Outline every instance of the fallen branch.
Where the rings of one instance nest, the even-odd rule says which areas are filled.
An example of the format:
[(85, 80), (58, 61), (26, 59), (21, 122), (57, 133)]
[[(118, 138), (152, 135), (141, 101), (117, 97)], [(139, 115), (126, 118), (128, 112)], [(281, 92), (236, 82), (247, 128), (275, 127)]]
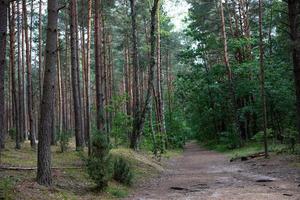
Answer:
[(230, 162), (232, 162), (237, 160), (246, 161), (250, 159), (261, 157), (264, 157), (265, 155), (265, 153), (263, 152), (260, 152), (246, 156), (243, 156), (237, 157), (230, 159)]
[[(0, 166), (0, 170), (5, 170), (20, 171), (24, 171), (37, 170), (37, 167), (22, 167), (6, 166)], [(51, 167), (51, 169), (55, 170), (59, 170), (74, 169), (82, 169), (82, 167)]]

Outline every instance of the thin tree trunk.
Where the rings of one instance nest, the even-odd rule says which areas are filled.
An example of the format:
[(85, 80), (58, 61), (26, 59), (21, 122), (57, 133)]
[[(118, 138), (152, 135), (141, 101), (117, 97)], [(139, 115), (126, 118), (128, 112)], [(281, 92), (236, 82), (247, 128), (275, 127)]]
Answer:
[(86, 116), (85, 120), (86, 131), (88, 146), (88, 150), (89, 156), (91, 152), (90, 125), (90, 82), (90, 75), (91, 55), (90, 51), (91, 45), (91, 27), (92, 7), (92, 0), (88, 0), (88, 13), (87, 32), (87, 48), (86, 55), (87, 55), (86, 64), (85, 84), (86, 90), (85, 88), (86, 95), (85, 93), (86, 99), (85, 105), (86, 109)]
[(57, 0), (48, 0), (48, 18), (47, 33), (46, 48), (45, 71), (43, 89), (43, 95), (41, 105), (41, 113), (43, 113), (41, 116), (39, 126), (40, 126), (39, 131), (38, 154), (38, 158), (37, 181), (39, 184), (48, 186), (52, 184), (51, 165), (51, 146), (50, 148), (51, 133), (52, 112), (54, 100), (54, 93), (56, 72), (57, 40), (57, 25), (58, 17)]
[(229, 89), (231, 98), (232, 110), (232, 117), (234, 121), (234, 128), (237, 135), (238, 133), (240, 138), (241, 136), (241, 134), (239, 126), (239, 120), (236, 101), (236, 95), (233, 80), (233, 75), (231, 67), (229, 61), (228, 53), (227, 38), (226, 30), (225, 25), (225, 21), (223, 5), (222, 0), (220, 2), (221, 19), (222, 31), (222, 32), (224, 52), (224, 63), (226, 67), (229, 85)]
[(264, 59), (264, 53), (263, 34), (262, 24), (263, 20), (262, 17), (263, 15), (262, 0), (259, 0), (259, 33), (260, 41), (259, 45), (260, 51), (260, 72), (261, 90), (261, 96), (263, 112), (263, 122), (264, 140), (264, 144), (265, 158), (269, 157), (268, 156), (268, 152), (267, 133), (267, 107), (266, 103), (265, 86), (265, 78)]
[(78, 51), (77, 45), (76, 38), (77, 40), (76, 31), (77, 31), (76, 24), (76, 1), (72, 0), (70, 6), (70, 19), (71, 41), (71, 54), (72, 76), (72, 83), (74, 107), (75, 127), (76, 151), (77, 150), (81, 150), (84, 146), (82, 130), (82, 117), (81, 115), (80, 96), (79, 87), (80, 89), (78, 78), (79, 80)]
[(21, 136), (23, 133), (23, 121), (22, 102), (22, 93), (21, 70), (21, 50), (20, 46), (21, 38), (20, 40), (21, 35), (20, 24), (20, 11), (19, 0), (17, 2), (17, 36), (18, 54), (17, 62), (18, 70), (18, 97), (19, 95), (18, 102), (18, 111), (19, 116), (18, 127), (19, 131), (17, 131), (17, 134), (15, 138), (16, 140), (16, 149), (21, 149), (21, 145), (20, 140), (21, 140)]
[(95, 17), (94, 21), (95, 25), (95, 67), (96, 87), (96, 113), (97, 125), (97, 129), (102, 132), (104, 131), (104, 103), (102, 81), (102, 58), (101, 54), (102, 50), (102, 40), (100, 26), (101, 28), (101, 23), (100, 14), (101, 16), (100, 10), (101, 0), (95, 0)]
[(13, 122), (15, 130), (16, 135), (14, 136), (18, 136), (19, 134), (18, 124), (19, 122), (19, 114), (18, 110), (16, 85), (15, 66), (15, 20), (15, 13), (16, 11), (15, 6), (15, 2), (13, 2), (11, 3), (11, 7), (10, 24), (10, 63), (11, 71), (10, 69), (11, 75), (11, 79), (12, 87), (11, 85), (12, 93), (12, 104), (13, 118)]
[(23, 21), (25, 33), (26, 54), (27, 76), (27, 109), (29, 121), (29, 125), (28, 129), (29, 133), (31, 146), (32, 148), (36, 148), (35, 135), (33, 127), (33, 105), (32, 86), (32, 73), (31, 58), (31, 54), (29, 37), (28, 30), (27, 11), (26, 0), (23, 0)]
[(0, 114), (0, 151), (5, 145), (4, 139), (5, 141), (5, 131), (4, 133), (5, 127), (4, 117), (5, 103), (4, 82), (5, 71), (6, 65), (6, 47), (7, 27), (7, 20), (9, 5), (9, 1), (7, 0), (1, 0), (0, 3), (0, 54)]

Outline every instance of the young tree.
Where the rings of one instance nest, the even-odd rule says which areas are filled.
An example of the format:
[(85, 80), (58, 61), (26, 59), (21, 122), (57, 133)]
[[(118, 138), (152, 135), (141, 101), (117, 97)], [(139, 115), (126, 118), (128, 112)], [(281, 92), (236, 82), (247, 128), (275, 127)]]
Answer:
[(263, 31), (262, 26), (263, 18), (262, 20), (263, 13), (262, 0), (259, 0), (259, 29), (260, 45), (259, 43), (260, 51), (260, 72), (261, 90), (261, 96), (263, 112), (263, 122), (264, 140), (265, 156), (267, 159), (268, 155), (267, 134), (267, 107), (266, 103), (265, 86), (265, 78), (264, 59), (264, 54), (263, 35)]
[(38, 155), (38, 160), (37, 181), (39, 184), (48, 186), (52, 184), (51, 165), (51, 150), (50, 146), (52, 122), (52, 112), (55, 96), (56, 65), (57, 53), (57, 31), (58, 11), (57, 0), (48, 0), (48, 20), (47, 31), (46, 48), (45, 69), (42, 100), (41, 103), (41, 113), (43, 113), (41, 116), (39, 126), (39, 132)]

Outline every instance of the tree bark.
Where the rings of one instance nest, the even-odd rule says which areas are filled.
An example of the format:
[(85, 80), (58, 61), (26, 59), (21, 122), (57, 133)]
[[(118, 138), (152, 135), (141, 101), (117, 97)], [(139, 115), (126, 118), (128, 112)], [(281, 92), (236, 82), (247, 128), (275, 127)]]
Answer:
[(71, 54), (72, 76), (72, 82), (73, 100), (75, 123), (75, 132), (76, 146), (76, 150), (80, 150), (83, 148), (84, 144), (82, 130), (82, 115), (80, 101), (80, 95), (79, 88), (80, 88), (79, 84), (79, 80), (78, 51), (76, 39), (77, 39), (76, 32), (77, 32), (76, 23), (76, 0), (72, 0), (70, 6), (70, 19), (71, 41)]
[(239, 126), (239, 118), (237, 109), (236, 96), (235, 89), (233, 81), (233, 75), (231, 67), (229, 61), (228, 53), (227, 38), (225, 23), (224, 10), (222, 0), (220, 2), (221, 21), (222, 29), (223, 44), (224, 52), (224, 62), (227, 72), (228, 79), (229, 85), (229, 89), (231, 98), (232, 110), (232, 115), (234, 126), (234, 132), (239, 135), (240, 138), (241, 136), (241, 134)]
[(18, 102), (18, 106), (19, 116), (18, 127), (19, 131), (17, 131), (17, 134), (15, 138), (16, 140), (16, 149), (21, 149), (21, 145), (20, 143), (21, 137), (24, 131), (23, 126), (23, 119), (24, 121), (23, 115), (22, 96), (23, 98), (22, 82), (21, 63), (21, 50), (20, 45), (21, 41), (20, 18), (20, 11), (19, 0), (17, 2), (17, 37), (18, 55), (17, 61), (18, 71), (18, 97), (19, 95)]
[(260, 52), (260, 72), (261, 90), (261, 96), (263, 112), (263, 122), (264, 140), (264, 144), (265, 158), (269, 157), (268, 156), (268, 152), (267, 133), (267, 107), (266, 103), (265, 84), (265, 80), (264, 61), (264, 54), (263, 35), (263, 31), (262, 27), (263, 25), (263, 21), (262, 16), (263, 18), (263, 13), (262, 0), (259, 0), (259, 34), (260, 40), (259, 44)]
[[(132, 116), (134, 117), (133, 124), (133, 128), (132, 133), (130, 139), (130, 148), (135, 149), (135, 151), (138, 147), (138, 142), (144, 126), (146, 114), (148, 112), (149, 108), (150, 98), (153, 86), (154, 69), (155, 67), (156, 61), (155, 57), (156, 31), (156, 20), (157, 22), (156, 16), (158, 8), (159, 2), (159, 0), (154, 0), (154, 3), (151, 9), (151, 21), (150, 42), (150, 61), (148, 82), (148, 86), (146, 94), (145, 102), (142, 109), (138, 110), (134, 109), (136, 113)], [(136, 26), (136, 22), (135, 4), (135, 0), (131, 0), (131, 6), (132, 14), (131, 12), (132, 18), (132, 34), (135, 35)], [(134, 45), (136, 38), (133, 37), (133, 45)], [(138, 105), (135, 101), (134, 105)], [(137, 79), (134, 82), (138, 83)], [(137, 55), (136, 58), (137, 60)]]
[(288, 13), (289, 19), (290, 31), (292, 50), (293, 61), (294, 69), (295, 86), (296, 90), (296, 97), (297, 117), (297, 125), (299, 136), (299, 143), (300, 141), (300, 27), (299, 29), (300, 23), (300, 17), (299, 19), (300, 11), (300, 4), (299, 0), (288, 0)]
[(16, 135), (14, 136), (18, 136), (19, 134), (18, 124), (19, 122), (19, 113), (17, 101), (16, 80), (15, 71), (15, 11), (16, 13), (15, 6), (15, 2), (12, 2), (11, 5), (10, 27), (10, 63), (11, 71), (10, 69), (11, 74), (11, 78), (12, 88), (11, 86), (12, 92), (12, 103), (14, 127), (16, 132), (15, 131)]
[(29, 133), (31, 146), (32, 148), (36, 148), (35, 135), (33, 127), (33, 108), (32, 85), (32, 73), (31, 58), (31, 54), (29, 37), (28, 30), (27, 11), (26, 0), (24, 0), (22, 1), (23, 5), (23, 22), (25, 33), (26, 54), (27, 76), (27, 109), (29, 121), (29, 125), (28, 129)]
[(101, 28), (100, 30), (101, 25), (101, 21), (100, 17), (101, 13), (100, 4), (101, 6), (101, 0), (95, 0), (95, 17), (94, 21), (95, 25), (95, 67), (96, 87), (96, 113), (97, 129), (102, 132), (104, 132), (104, 102), (103, 93), (102, 72), (103, 68), (102, 63), (102, 54), (101, 56), (102, 48), (102, 43)]
[(90, 125), (90, 75), (91, 55), (90, 51), (91, 45), (91, 27), (92, 7), (92, 0), (88, 0), (88, 13), (87, 32), (87, 46), (86, 57), (87, 55), (86, 61), (85, 88), (86, 86), (85, 93), (86, 91), (85, 97), (86, 95), (86, 100), (85, 104), (86, 110), (86, 117), (85, 121), (87, 140), (88, 146), (88, 150), (89, 156), (91, 152)]
[(7, 18), (8, 14), (9, 2), (8, 0), (1, 0), (0, 3), (0, 54), (0, 114), (0, 151), (3, 147), (4, 149), (5, 131), (4, 133), (5, 127), (4, 117), (5, 103), (4, 82), (5, 71), (6, 65), (6, 47), (7, 27)]
[(57, 0), (48, 0), (48, 18), (47, 33), (46, 48), (45, 71), (43, 89), (43, 95), (41, 105), (41, 112), (42, 114), (40, 119), (39, 128), (38, 159), (37, 182), (42, 185), (48, 186), (52, 184), (51, 165), (51, 150), (50, 146), (52, 121), (52, 112), (54, 100), (56, 71), (57, 41), (57, 29), (58, 13)]

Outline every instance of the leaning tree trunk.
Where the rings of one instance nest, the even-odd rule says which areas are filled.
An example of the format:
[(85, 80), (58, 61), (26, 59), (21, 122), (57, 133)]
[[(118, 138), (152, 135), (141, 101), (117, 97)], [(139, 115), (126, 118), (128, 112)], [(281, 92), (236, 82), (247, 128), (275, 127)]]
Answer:
[(300, 4), (299, 0), (288, 0), (288, 11), (290, 30), (291, 41), (293, 59), (294, 71), (295, 84), (296, 92), (296, 96), (297, 116), (297, 124), (299, 135), (299, 142), (300, 140), (300, 26), (300, 17), (299, 19), (300, 11)]
[[(150, 61), (148, 82), (148, 86), (144, 105), (143, 105), (142, 109), (136, 110), (134, 112), (139, 111), (135, 114), (133, 114), (134, 119), (133, 122), (133, 127), (132, 134), (130, 138), (130, 148), (135, 149), (139, 148), (138, 147), (138, 141), (139, 139), (144, 126), (146, 114), (148, 112), (149, 108), (150, 98), (153, 86), (154, 69), (155, 67), (156, 62), (155, 55), (156, 33), (156, 23), (157, 19), (156, 18), (159, 2), (159, 0), (155, 0), (153, 6), (151, 10), (151, 22), (150, 43)], [(135, 0), (131, 0), (131, 6), (132, 14), (131, 12), (132, 18), (132, 28), (133, 36), (137, 33), (134, 33), (136, 28), (136, 22), (135, 16), (136, 18), (135, 7)], [(133, 45), (134, 45), (136, 38), (133, 37)]]
[(45, 69), (43, 89), (43, 95), (41, 105), (41, 113), (43, 113), (41, 116), (39, 126), (38, 158), (37, 181), (39, 184), (48, 186), (52, 184), (51, 165), (51, 148), (50, 144), (51, 140), (52, 116), (53, 118), (52, 111), (54, 102), (55, 94), (56, 65), (57, 53), (57, 27), (58, 15), (57, 0), (48, 0), (48, 18), (47, 33), (46, 48)]
[(5, 134), (4, 130), (5, 130), (4, 114), (5, 104), (4, 83), (5, 70), (6, 64), (6, 46), (7, 26), (7, 18), (8, 14), (9, 0), (1, 0), (0, 3), (0, 54), (0, 114), (0, 149), (4, 148), (4, 144)]

